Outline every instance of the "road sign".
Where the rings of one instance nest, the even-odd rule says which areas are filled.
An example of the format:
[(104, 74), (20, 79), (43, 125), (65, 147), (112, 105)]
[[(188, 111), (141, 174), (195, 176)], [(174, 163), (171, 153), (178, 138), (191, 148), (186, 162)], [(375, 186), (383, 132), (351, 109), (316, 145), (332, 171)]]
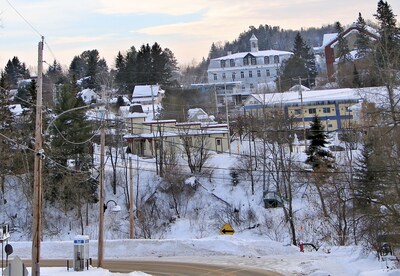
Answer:
[(224, 235), (233, 235), (235, 231), (234, 230), (230, 224), (224, 224), (224, 226), (220, 229), (220, 233)]

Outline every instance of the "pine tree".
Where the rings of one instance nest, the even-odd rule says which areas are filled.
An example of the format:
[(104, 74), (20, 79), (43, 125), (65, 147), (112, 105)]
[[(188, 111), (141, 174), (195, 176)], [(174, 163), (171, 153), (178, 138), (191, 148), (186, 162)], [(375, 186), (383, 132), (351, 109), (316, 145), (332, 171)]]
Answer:
[(318, 116), (314, 116), (312, 123), (311, 122), (310, 127), (307, 131), (307, 139), (310, 140), (310, 144), (306, 152), (307, 158), (306, 163), (311, 164), (314, 169), (320, 168), (322, 166), (330, 167), (331, 165), (333, 156), (325, 147), (327, 143), (327, 135), (323, 126)]
[(5, 75), (5, 82), (7, 86), (11, 89), (13, 89), (17, 88), (18, 81), (21, 80), (26, 79), (30, 77), (29, 70), (26, 69), (26, 67), (25, 63), (21, 63), (18, 58), (18, 57), (14, 56), (10, 61), (9, 59), (4, 69)]
[(73, 160), (75, 165), (67, 170), (60, 169), (56, 170), (52, 169), (54, 165), (52, 161), (46, 165), (49, 169), (45, 189), (45, 198), (51, 203), (65, 210), (78, 209), (85, 203), (94, 202), (96, 197), (96, 186), (94, 186), (88, 181), (90, 173), (89, 169), (91, 165), (91, 152), (92, 144), (90, 140), (92, 136), (93, 130), (92, 123), (87, 120), (84, 109), (79, 108), (85, 105), (81, 99), (76, 97), (77, 89), (75, 80), (70, 83), (63, 85), (61, 96), (55, 110), (58, 117), (53, 118), (49, 127), (51, 133), (50, 140), (50, 148), (49, 152), (50, 160), (67, 167), (69, 160)]
[(286, 90), (297, 83), (297, 80), (299, 77), (303, 79), (302, 84), (307, 87), (312, 87), (315, 83), (315, 78), (317, 75), (317, 73), (315, 61), (315, 57), (310, 48), (303, 40), (299, 32), (297, 34), (294, 41), (293, 54), (290, 58), (285, 61), (283, 65), (283, 71), (281, 77), (281, 81), (283, 84), (283, 89)]
[(394, 87), (399, 84), (398, 71), (400, 68), (400, 53), (398, 49), (400, 48), (400, 31), (397, 25), (396, 19), (390, 5), (385, 1), (380, 0), (378, 3), (377, 13), (374, 15), (378, 21), (380, 27), (379, 32), (379, 40), (376, 47), (375, 58), (375, 64), (377, 68), (375, 68), (379, 74), (381, 85), (384, 85), (387, 89), (390, 106), (390, 111), (392, 123), (397, 124), (399, 120), (397, 111), (398, 105), (398, 101), (395, 94)]
[(356, 51), (355, 57), (359, 59), (366, 58), (367, 56), (371, 51), (371, 46), (370, 39), (366, 33), (367, 30), (366, 27), (367, 26), (365, 21), (360, 12), (359, 15), (357, 19), (356, 25), (360, 30), (357, 34), (356, 40), (355, 43)]
[(339, 65), (341, 64), (345, 64), (351, 61), (352, 59), (349, 48), (348, 44), (343, 35), (344, 29), (341, 24), (340, 22), (336, 22), (335, 27), (335, 28), (338, 33), (338, 38), (337, 53), (336, 55), (339, 60)]

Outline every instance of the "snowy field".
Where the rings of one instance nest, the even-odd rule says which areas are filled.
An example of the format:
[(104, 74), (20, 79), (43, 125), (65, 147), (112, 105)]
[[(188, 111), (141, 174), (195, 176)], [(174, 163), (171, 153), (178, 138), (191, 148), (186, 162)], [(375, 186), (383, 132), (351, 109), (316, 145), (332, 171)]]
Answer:
[[(400, 270), (395, 268), (395, 262), (378, 261), (374, 255), (364, 253), (362, 249), (355, 247), (343, 247), (321, 248), (316, 252), (307, 250), (303, 254), (297, 247), (254, 237), (244, 234), (230, 236), (216, 236), (211, 238), (195, 239), (137, 240), (111, 240), (105, 241), (105, 259), (125, 259), (175, 261), (215, 264), (227, 264), (263, 268), (276, 271), (284, 275), (338, 276), (357, 275), (361, 276), (400, 275)], [(61, 242), (42, 242), (42, 259), (63, 258), (72, 260), (73, 252), (73, 241), (65, 241)], [(148, 275), (142, 272), (133, 272), (129, 274), (112, 273), (102, 269), (92, 268), (83, 272), (76, 272), (68, 271), (64, 268), (41, 268), (41, 276), (78, 274), (82, 276), (93, 275)], [(22, 259), (31, 259), (31, 242), (11, 242), (15, 252), (9, 257), (18, 256)], [(97, 241), (90, 241), (90, 256), (95, 259), (97, 255)]]

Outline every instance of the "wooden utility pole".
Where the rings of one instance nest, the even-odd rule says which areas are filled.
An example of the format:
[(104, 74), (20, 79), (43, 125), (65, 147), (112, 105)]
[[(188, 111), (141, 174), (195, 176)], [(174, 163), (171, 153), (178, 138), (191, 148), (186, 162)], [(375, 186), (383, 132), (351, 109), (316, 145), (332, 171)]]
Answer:
[(228, 131), (227, 135), (228, 143), (228, 147), (229, 155), (231, 155), (230, 135), (229, 117), (228, 106), (227, 96), (226, 85), (226, 76), (224, 79), (224, 85), (225, 103), (226, 119)]
[[(133, 197), (134, 197), (133, 192), (133, 177), (132, 158), (130, 153), (129, 157), (129, 161), (130, 179), (130, 191), (129, 193), (130, 197), (129, 210), (130, 226), (130, 230), (129, 235), (130, 239), (134, 239), (134, 221), (133, 206), (134, 202)], [(138, 155), (138, 152), (137, 153)]]
[(42, 37), (42, 41), (38, 45), (38, 66), (37, 87), (36, 110), (35, 137), (35, 148), (34, 171), (34, 180), (33, 189), (34, 187), (33, 207), (32, 252), (32, 276), (40, 276), (40, 260), (41, 238), (42, 210), (42, 163), (44, 156), (42, 145), (42, 93), (43, 71), (43, 47), (44, 37)]
[[(99, 182), (100, 180), (99, 205), (99, 223), (98, 246), (98, 267), (102, 267), (104, 258), (103, 254), (104, 250), (103, 251), (104, 237), (104, 198), (105, 166), (104, 162), (105, 158), (105, 133), (106, 109), (104, 109), (103, 117), (101, 122), (100, 139), (100, 165), (99, 167), (100, 171), (100, 175)], [(103, 87), (102, 96), (102, 101), (106, 102), (105, 90)]]
[(307, 80), (306, 78), (302, 79), (301, 77), (298, 78), (299, 84), (299, 92), (301, 103), (302, 122), (303, 128), (304, 142), (306, 150), (307, 148), (307, 141), (306, 132), (305, 119), (305, 115), (303, 101), (302, 84), (302, 80)]

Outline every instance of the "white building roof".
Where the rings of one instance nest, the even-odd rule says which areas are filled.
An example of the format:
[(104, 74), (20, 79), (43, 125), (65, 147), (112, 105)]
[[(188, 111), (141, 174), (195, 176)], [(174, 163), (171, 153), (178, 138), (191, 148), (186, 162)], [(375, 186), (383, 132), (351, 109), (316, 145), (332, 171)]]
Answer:
[[(356, 100), (360, 101), (365, 99), (369, 102), (374, 103), (378, 106), (384, 106), (388, 104), (387, 91), (385, 87), (371, 87), (367, 88), (361, 88), (355, 89), (347, 88), (323, 90), (318, 90), (302, 91), (303, 103), (319, 101), (350, 100)], [(250, 96), (257, 100), (259, 104), (265, 103), (266, 105), (291, 104), (300, 103), (301, 100), (299, 91), (294, 92), (275, 93), (259, 94), (251, 94)], [(400, 89), (394, 88), (395, 100), (400, 100)]]
[(232, 59), (243, 58), (247, 55), (250, 54), (256, 57), (272, 56), (279, 55), (290, 55), (293, 53), (292, 52), (276, 50), (261, 50), (263, 51), (251, 52), (241, 52), (232, 54), (217, 58), (213, 59), (214, 60), (218, 61), (221, 60)]
[(135, 85), (133, 93), (132, 98), (137, 98), (150, 97), (154, 96), (156, 97), (161, 91), (159, 90), (161, 90), (159, 85)]

